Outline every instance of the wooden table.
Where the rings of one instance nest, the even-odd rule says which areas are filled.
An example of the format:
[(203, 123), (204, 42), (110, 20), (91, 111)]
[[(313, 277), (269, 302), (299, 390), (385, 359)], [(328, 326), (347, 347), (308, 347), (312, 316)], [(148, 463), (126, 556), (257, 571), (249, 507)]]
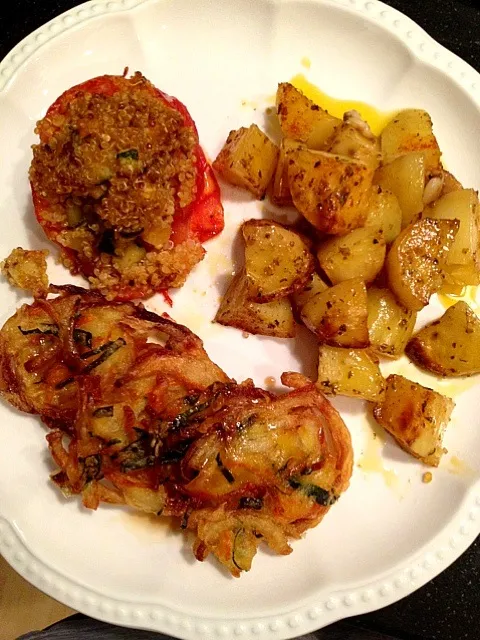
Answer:
[(0, 555), (0, 640), (14, 640), (26, 632), (41, 629), (74, 613), (72, 610), (50, 598), (32, 586), (10, 568), (10, 567)]

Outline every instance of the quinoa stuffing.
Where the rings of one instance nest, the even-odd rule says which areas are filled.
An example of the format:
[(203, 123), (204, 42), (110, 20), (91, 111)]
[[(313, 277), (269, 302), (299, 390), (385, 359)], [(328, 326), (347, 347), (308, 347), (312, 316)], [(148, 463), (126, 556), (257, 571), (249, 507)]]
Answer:
[[(222, 217), (216, 233), (224, 226), (218, 187), (200, 147), (195, 126), (184, 106), (174, 99), (167, 98), (138, 72), (129, 78), (122, 76), (105, 76), (93, 79), (66, 92), (52, 106), (35, 128), (41, 143), (34, 145), (30, 176), (36, 216), (49, 238), (62, 247), (62, 262), (73, 273), (81, 273), (88, 278), (90, 285), (110, 299), (144, 298), (166, 288), (182, 286), (189, 272), (205, 256), (200, 234), (190, 233), (189, 228), (176, 230), (177, 219), (185, 227), (204, 201), (206, 186), (214, 190), (214, 215)], [(207, 204), (211, 214), (211, 197)]]

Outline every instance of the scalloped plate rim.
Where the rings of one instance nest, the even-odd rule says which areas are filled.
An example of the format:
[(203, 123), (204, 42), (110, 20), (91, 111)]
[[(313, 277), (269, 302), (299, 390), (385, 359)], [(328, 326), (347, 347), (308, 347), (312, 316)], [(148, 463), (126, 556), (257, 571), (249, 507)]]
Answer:
[[(224, 638), (233, 633), (244, 638), (275, 638), (279, 640), (296, 637), (300, 634), (311, 632), (346, 617), (372, 611), (397, 601), (424, 585), (454, 562), (473, 542), (480, 533), (480, 481), (466, 492), (455, 518), (462, 521), (455, 531), (447, 535), (446, 527), (433, 539), (440, 544), (428, 543), (408, 561), (408, 566), (388, 572), (354, 589), (333, 591), (324, 602), (293, 607), (290, 611), (251, 619), (239, 617), (198, 617), (182, 614), (165, 606), (131, 603), (100, 594), (62, 575), (37, 558), (30, 550), (15, 526), (0, 514), (0, 551), (7, 562), (30, 583), (52, 597), (75, 609), (92, 617), (126, 627), (147, 629), (190, 640), (213, 635)], [(385, 29), (405, 45), (416, 59), (439, 70), (463, 89), (480, 108), (480, 75), (473, 67), (439, 43), (415, 22), (396, 9), (376, 0), (364, 2), (353, 0), (302, 0), (309, 3), (336, 6), (363, 15)], [(15, 78), (15, 74), (34, 53), (69, 29), (97, 17), (133, 10), (159, 0), (90, 0), (61, 14), (34, 31), (15, 46), (0, 63), (0, 94), (4, 92)], [(290, 0), (263, 0), (279, 4)], [(458, 77), (456, 66), (463, 68)], [(51, 32), (52, 24), (60, 27)]]

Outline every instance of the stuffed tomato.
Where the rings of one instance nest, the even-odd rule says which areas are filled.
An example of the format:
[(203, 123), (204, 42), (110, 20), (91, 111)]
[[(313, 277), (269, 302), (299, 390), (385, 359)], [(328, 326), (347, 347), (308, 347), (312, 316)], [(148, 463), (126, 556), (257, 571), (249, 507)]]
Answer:
[(35, 214), (47, 237), (59, 246), (63, 263), (73, 274), (82, 273), (93, 287), (110, 299), (124, 300), (145, 298), (171, 287), (181, 287), (194, 266), (203, 258), (205, 251), (201, 243), (223, 230), (223, 212), (218, 184), (202, 150), (194, 122), (183, 104), (154, 87), (147, 79), (137, 72), (132, 77), (107, 75), (89, 80), (66, 91), (54, 102), (35, 129), (41, 141), (34, 145), (30, 176)]

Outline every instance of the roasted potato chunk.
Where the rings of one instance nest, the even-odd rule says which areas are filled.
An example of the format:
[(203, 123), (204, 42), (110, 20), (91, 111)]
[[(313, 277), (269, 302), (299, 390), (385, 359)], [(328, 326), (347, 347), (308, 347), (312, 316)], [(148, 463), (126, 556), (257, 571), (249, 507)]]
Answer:
[(393, 193), (378, 186), (372, 189), (369, 200), (367, 218), (365, 222), (365, 227), (375, 228), (382, 232), (384, 240), (388, 244), (392, 243), (399, 234), (402, 227), (402, 212), (397, 198)]
[(368, 347), (369, 343), (367, 319), (368, 315), (367, 306), (367, 294), (365, 283), (359, 279), (350, 280), (342, 282), (316, 295), (305, 304), (301, 311), (301, 317), (305, 325), (318, 336), (321, 342), (334, 346), (356, 348)]
[(314, 272), (311, 275), (304, 288), (294, 293), (292, 296), (293, 303), (298, 312), (300, 312), (304, 305), (317, 294), (323, 292), (329, 288), (329, 285), (325, 283), (319, 275)]
[(389, 289), (373, 287), (368, 290), (368, 326), (371, 350), (379, 354), (397, 359), (402, 355), (414, 329), (417, 314), (413, 311), (407, 310), (399, 304)]
[(319, 351), (318, 379), (316, 385), (325, 395), (342, 395), (361, 398), (374, 402), (381, 401), (385, 388), (385, 381), (381, 373), (378, 362), (371, 354), (368, 349), (350, 349), (321, 345)]
[(232, 326), (250, 333), (281, 338), (290, 338), (295, 336), (295, 323), (289, 298), (284, 298), (261, 304), (248, 300), (249, 286), (244, 270), (235, 276), (223, 298), (215, 318), (215, 322), (227, 326)]
[(444, 271), (445, 279), (440, 292), (447, 293), (452, 293), (460, 296), (465, 286), (476, 286), (480, 284), (480, 274), (472, 265), (444, 265)]
[(409, 342), (406, 349), (407, 355), (420, 367), (443, 377), (450, 377), (469, 376), (480, 372), (480, 320), (465, 302), (461, 301), (448, 308), (441, 318), (431, 323), (419, 331)]
[[(455, 219), (459, 221), (459, 228), (446, 259), (446, 265), (463, 265), (474, 274), (480, 270), (480, 207), (478, 195), (473, 189), (461, 189), (449, 193), (441, 197), (424, 210), (424, 217), (440, 220), (449, 219)], [(463, 284), (475, 284), (475, 282), (466, 282)]]
[(375, 406), (373, 414), (377, 422), (389, 432), (403, 449), (426, 464), (437, 467), (445, 450), (443, 446), (443, 437), (455, 404), (451, 399), (411, 381), (399, 375), (390, 375), (387, 379), (387, 383), (385, 395), (383, 402)]
[(299, 90), (289, 83), (279, 83), (276, 97), (277, 112), (281, 128), (285, 137), (306, 143), (309, 148), (316, 149), (321, 149), (325, 142), (342, 123), (340, 119), (333, 116), (309, 99)]
[(421, 310), (428, 302), (432, 294), (436, 292), (441, 288), (444, 276), (442, 270), (458, 229), (459, 225), (458, 220), (434, 220), (426, 218), (410, 225), (398, 236), (387, 255), (386, 266), (388, 285), (400, 303), (409, 310), (416, 311)]
[(229, 183), (247, 189), (258, 199), (262, 199), (265, 195), (267, 187), (274, 173), (277, 163), (278, 147), (253, 123), (249, 128), (243, 127), (235, 131), (231, 131), (223, 147), (213, 164), (214, 169)]
[(453, 174), (449, 172), (444, 169), (442, 173), (443, 181), (443, 185), (441, 194), (442, 196), (455, 191), (463, 189), (463, 187), (459, 180), (457, 180)]
[(425, 158), (422, 152), (415, 152), (401, 156), (377, 170), (374, 181), (384, 190), (390, 191), (397, 197), (402, 213), (402, 228), (411, 223), (423, 211), (424, 203), (423, 198), (425, 186)]
[(373, 170), (364, 163), (353, 159), (303, 148), (289, 153), (288, 172), (288, 179), (293, 202), (298, 211), (315, 227), (325, 233), (336, 235), (344, 234), (350, 230), (363, 226), (366, 218), (368, 199), (373, 177)]
[(419, 109), (406, 109), (397, 114), (385, 127), (381, 135), (381, 146), (384, 162), (388, 163), (403, 155), (413, 152), (422, 152), (425, 159), (425, 168), (428, 173), (441, 168), (440, 158), (441, 154), (439, 146), (433, 131), (431, 116), (426, 111)]
[(358, 278), (368, 283), (373, 281), (381, 270), (385, 261), (386, 245), (383, 235), (378, 229), (364, 227), (354, 230), (343, 236), (329, 239), (322, 243), (317, 252), (317, 256), (320, 266), (334, 285), (343, 281)]
[(281, 141), (277, 164), (274, 176), (270, 184), (269, 193), (271, 201), (278, 206), (288, 206), (292, 205), (292, 200), (288, 180), (288, 155), (290, 151), (301, 147), (300, 143), (291, 139), (286, 138)]
[(49, 283), (47, 273), (47, 265), (46, 258), (48, 255), (48, 251), (36, 250), (25, 250), (19, 247), (12, 251), (8, 257), (0, 264), (1, 271), (11, 285), (25, 290), (31, 292), (34, 297), (43, 297), (47, 295)]
[(242, 231), (245, 242), (245, 268), (249, 289), (249, 298), (256, 302), (268, 302), (288, 295), (303, 288), (314, 269), (314, 259), (303, 239), (298, 233), (280, 224), (270, 220), (249, 220), (243, 224)]

